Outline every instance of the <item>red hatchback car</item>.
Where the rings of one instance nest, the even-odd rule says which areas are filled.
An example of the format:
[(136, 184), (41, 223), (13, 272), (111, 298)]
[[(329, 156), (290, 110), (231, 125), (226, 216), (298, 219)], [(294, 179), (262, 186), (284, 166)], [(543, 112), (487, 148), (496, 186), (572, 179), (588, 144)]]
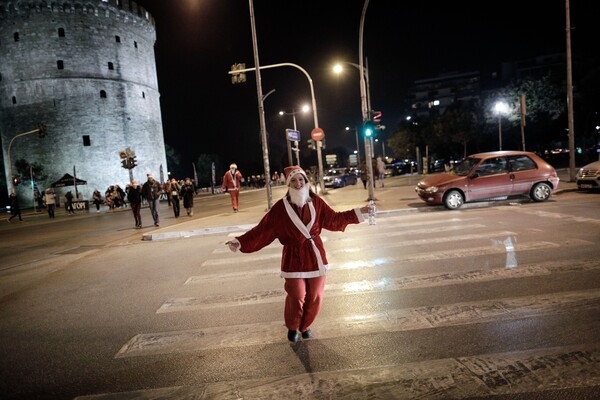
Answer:
[(452, 168), (449, 172), (429, 175), (420, 181), (415, 189), (419, 197), (428, 204), (442, 204), (448, 209), (457, 209), (467, 202), (487, 200), (501, 200), (511, 196), (528, 196), (533, 200), (539, 202), (549, 199), (553, 191), (557, 189), (559, 181), (555, 168), (534, 153), (519, 151), (495, 151), (470, 155)]

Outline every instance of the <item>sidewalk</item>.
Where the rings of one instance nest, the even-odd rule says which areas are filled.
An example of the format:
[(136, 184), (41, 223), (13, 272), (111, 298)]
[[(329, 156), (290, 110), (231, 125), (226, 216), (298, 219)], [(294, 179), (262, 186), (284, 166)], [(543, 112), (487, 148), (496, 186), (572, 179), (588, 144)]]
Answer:
[[(257, 224), (266, 212), (265, 207), (254, 207), (253, 209), (241, 210), (244, 212), (221, 214), (204, 218), (200, 218), (157, 229), (142, 235), (144, 241), (171, 239), (220, 233), (245, 231)], [(377, 216), (382, 217), (390, 214), (434, 211), (439, 210), (441, 206), (430, 206), (418, 198), (415, 192), (415, 187), (422, 176), (414, 174), (386, 178), (384, 187), (380, 189), (378, 181), (374, 192), (377, 208)], [(358, 184), (339, 189), (328, 189), (326, 195), (322, 196), (329, 205), (336, 210), (341, 211), (366, 205), (368, 197), (368, 192), (359, 180)], [(561, 180), (558, 188), (553, 194), (554, 196), (563, 192), (577, 190), (575, 182), (569, 182), (569, 169), (556, 170)], [(286, 187), (273, 187), (272, 193), (273, 203), (283, 197)], [(224, 215), (226, 220), (224, 224)]]

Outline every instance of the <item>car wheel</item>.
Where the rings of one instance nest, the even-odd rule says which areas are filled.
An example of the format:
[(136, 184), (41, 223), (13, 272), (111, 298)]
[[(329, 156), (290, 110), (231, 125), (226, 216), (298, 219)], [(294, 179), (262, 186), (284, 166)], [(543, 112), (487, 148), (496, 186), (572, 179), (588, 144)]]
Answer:
[(530, 196), (533, 200), (537, 202), (541, 202), (546, 200), (550, 197), (551, 193), (551, 187), (546, 183), (542, 182), (533, 186), (531, 190)]
[(451, 210), (457, 209), (461, 207), (464, 203), (464, 199), (462, 194), (457, 190), (450, 190), (449, 192), (445, 194), (443, 201), (444, 206), (448, 209)]

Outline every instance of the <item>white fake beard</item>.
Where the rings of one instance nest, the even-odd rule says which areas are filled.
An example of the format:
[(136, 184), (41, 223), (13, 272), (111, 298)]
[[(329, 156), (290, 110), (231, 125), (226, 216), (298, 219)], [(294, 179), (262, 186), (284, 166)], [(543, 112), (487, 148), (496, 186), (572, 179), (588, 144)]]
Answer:
[(307, 183), (306, 185), (299, 189), (295, 189), (290, 187), (289, 191), (290, 201), (297, 206), (301, 207), (306, 204), (309, 198), (310, 194), (310, 187)]

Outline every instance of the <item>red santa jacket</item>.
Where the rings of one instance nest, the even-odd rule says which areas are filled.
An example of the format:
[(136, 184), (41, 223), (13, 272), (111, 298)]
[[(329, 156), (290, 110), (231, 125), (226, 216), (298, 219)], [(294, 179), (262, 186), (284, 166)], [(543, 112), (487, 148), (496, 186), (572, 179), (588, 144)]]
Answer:
[(239, 189), (240, 185), (241, 185), (242, 175), (239, 171), (236, 170), (235, 175), (235, 180), (234, 178), (230, 171), (228, 171), (224, 174), (223, 179), (222, 188), (224, 191), (226, 187), (228, 190)]
[(244, 234), (236, 238), (241, 243), (240, 252), (249, 253), (257, 251), (267, 246), (277, 238), (283, 246), (281, 268), (281, 276), (285, 278), (310, 278), (325, 275), (328, 268), (328, 263), (325, 250), (320, 235), (322, 229), (333, 231), (344, 231), (348, 224), (361, 223), (364, 219), (359, 209), (337, 212), (332, 209), (317, 195), (312, 195), (311, 200), (301, 208), (291, 204), (286, 198), (280, 199), (274, 205), (256, 226)]

